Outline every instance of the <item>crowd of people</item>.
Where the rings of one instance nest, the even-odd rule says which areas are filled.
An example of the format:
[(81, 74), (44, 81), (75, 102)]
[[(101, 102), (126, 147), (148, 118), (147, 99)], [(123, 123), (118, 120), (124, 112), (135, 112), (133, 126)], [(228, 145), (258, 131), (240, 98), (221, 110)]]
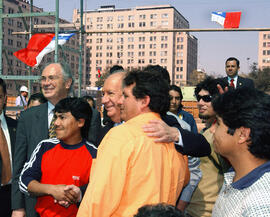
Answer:
[[(180, 87), (171, 84), (169, 73), (166, 69), (158, 65), (150, 65), (142, 69), (137, 69), (127, 72), (120, 66), (112, 67), (102, 89), (102, 103), (104, 107), (103, 122), (92, 97), (86, 96), (79, 98), (69, 96), (73, 83), (72, 74), (68, 65), (64, 63), (51, 63), (45, 66), (42, 72), (40, 81), (42, 92), (30, 96), (27, 107), (16, 121), (5, 115), (5, 106), (7, 94), (5, 81), (0, 78), (0, 177), (1, 181), (0, 194), (1, 201), (0, 206), (1, 216), (23, 217), (52, 216), (104, 217), (114, 216), (133, 217), (167, 217), (270, 216), (270, 96), (256, 89), (252, 80), (238, 76), (240, 62), (232, 56), (225, 61), (226, 78), (207, 77), (196, 85), (194, 93), (196, 98), (200, 118), (206, 126), (199, 132), (193, 116), (182, 107), (183, 94)], [(19, 99), (26, 106), (27, 88), (23, 86)]]

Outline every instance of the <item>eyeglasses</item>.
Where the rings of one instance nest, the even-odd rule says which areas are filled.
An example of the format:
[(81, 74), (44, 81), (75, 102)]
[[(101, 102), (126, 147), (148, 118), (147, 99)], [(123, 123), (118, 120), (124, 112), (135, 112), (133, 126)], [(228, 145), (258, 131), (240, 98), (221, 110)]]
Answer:
[(41, 76), (40, 80), (39, 78), (40, 82), (46, 82), (47, 79), (49, 83), (50, 82), (57, 80), (58, 78), (59, 80), (59, 76), (53, 75), (51, 75), (47, 77), (43, 76)]
[(210, 95), (206, 95), (200, 96), (202, 95), (197, 95), (197, 98), (196, 96), (198, 103), (201, 99), (205, 102), (211, 102), (212, 100), (212, 96)]

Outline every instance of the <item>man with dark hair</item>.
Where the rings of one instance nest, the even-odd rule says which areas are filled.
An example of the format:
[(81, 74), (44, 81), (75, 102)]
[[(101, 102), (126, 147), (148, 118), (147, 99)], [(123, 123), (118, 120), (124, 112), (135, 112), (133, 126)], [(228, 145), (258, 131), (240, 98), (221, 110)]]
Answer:
[(36, 94), (32, 94), (29, 99), (28, 101), (27, 108), (29, 108), (33, 106), (37, 106), (39, 105), (47, 102), (47, 100), (42, 93), (34, 93)]
[(206, 127), (203, 129), (202, 134), (207, 140), (211, 147), (211, 155), (204, 157), (200, 157), (200, 165), (199, 167), (202, 172), (202, 177), (199, 183), (192, 196), (189, 204), (187, 207), (186, 211), (189, 216), (196, 217), (202, 217), (200, 216), (210, 217), (212, 214), (212, 210), (219, 191), (221, 187), (223, 180), (223, 172), (228, 169), (228, 165), (224, 159), (213, 151), (213, 135), (209, 128), (215, 123), (216, 117), (215, 113), (211, 104), (211, 102), (215, 97), (219, 95), (219, 90), (217, 87), (218, 83), (223, 89), (227, 84), (221, 79), (215, 79), (211, 77), (207, 77), (207, 78), (198, 84), (195, 89), (195, 95), (198, 101), (199, 117), (205, 121)]
[(222, 78), (229, 84), (227, 85), (234, 89), (236, 88), (243, 87), (250, 87), (254, 88), (254, 84), (253, 80), (239, 76), (238, 77), (238, 72), (240, 68), (240, 63), (238, 59), (234, 57), (231, 57), (227, 59), (225, 63), (225, 68), (227, 76), (227, 77)]
[(17, 121), (5, 115), (5, 109), (7, 97), (6, 84), (2, 78), (0, 78), (0, 179), (1, 183), (0, 188), (0, 199), (1, 203), (0, 204), (1, 216), (11, 216), (12, 211), (11, 208), (11, 185), (12, 163), (12, 159), (14, 155), (15, 141)]
[(153, 205), (146, 205), (138, 209), (138, 213), (133, 217), (184, 217), (184, 214), (174, 206), (162, 203), (161, 204)]
[(217, 115), (217, 122), (211, 130), (214, 134), (214, 150), (221, 155), (227, 158), (232, 165), (232, 169), (225, 173), (224, 178), (224, 183), (214, 207), (213, 212), (213, 216), (217, 217), (222, 216), (252, 216), (261, 217), (270, 216), (270, 148), (270, 96), (260, 91), (253, 88), (241, 88), (234, 91), (228, 91), (212, 101), (213, 108)]
[(192, 132), (197, 133), (198, 133), (198, 131), (196, 123), (193, 117), (190, 113), (185, 111), (182, 109), (183, 107), (182, 103), (183, 97), (181, 89), (177, 86), (176, 85), (172, 85), (171, 84), (169, 93), (170, 97), (170, 112), (171, 112), (176, 115), (190, 125), (191, 129)]
[[(26, 212), (27, 217), (33, 217), (38, 216), (35, 210), (36, 198), (21, 194), (18, 183), (20, 174), (26, 161), (29, 160), (33, 151), (39, 143), (41, 141), (48, 138), (55, 137), (54, 124), (53, 119), (54, 115), (53, 110), (56, 104), (62, 99), (67, 97), (72, 88), (73, 80), (70, 67), (65, 63), (50, 63), (43, 68), (40, 81), (43, 95), (49, 102), (31, 108), (21, 113), (21, 116), (18, 122), (18, 127), (16, 137), (16, 143), (14, 157), (14, 161), (12, 185), (12, 201), (13, 217), (23, 217)], [(94, 136), (90, 127), (90, 131), (88, 141), (92, 142), (91, 138)]]
[(161, 119), (160, 115), (165, 114), (169, 107), (168, 91), (169, 91), (168, 85), (159, 75), (137, 70), (130, 73), (126, 76), (123, 82), (123, 96), (118, 100), (121, 107), (121, 119), (127, 122), (123, 124), (113, 128), (108, 132), (100, 144), (95, 168), (90, 178), (90, 182), (85, 195), (79, 209), (78, 216), (88, 217), (129, 216), (133, 216), (139, 208), (144, 205), (163, 202), (175, 205), (179, 195), (183, 187), (189, 180), (189, 175), (187, 165), (187, 158), (176, 151), (174, 147), (173, 143), (155, 143), (153, 138), (147, 136), (142, 130), (142, 126), (150, 120), (157, 119)]
[[(56, 138), (41, 141), (34, 150), (30, 159), (24, 166), (19, 181), (20, 190), (27, 195), (32, 195), (38, 197), (35, 208), (40, 216), (76, 216), (78, 208), (76, 204), (80, 201), (82, 195), (79, 188), (88, 184), (92, 161), (96, 156), (97, 148), (86, 140), (90, 125), (92, 111), (88, 103), (81, 99), (77, 98), (66, 98), (59, 101), (54, 108)], [(54, 201), (60, 201), (60, 205)]]

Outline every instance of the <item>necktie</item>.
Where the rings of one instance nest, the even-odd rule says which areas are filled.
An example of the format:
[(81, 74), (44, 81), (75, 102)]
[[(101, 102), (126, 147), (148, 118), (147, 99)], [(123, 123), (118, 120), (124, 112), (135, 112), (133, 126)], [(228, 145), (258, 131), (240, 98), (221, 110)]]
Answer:
[(1, 125), (1, 119), (0, 122), (0, 149), (2, 161), (2, 172), (1, 183), (4, 185), (8, 184), (8, 183), (11, 179), (11, 165), (10, 158), (7, 141), (2, 128)]
[(50, 124), (49, 131), (49, 138), (56, 138), (55, 125), (56, 124), (54, 124), (56, 120), (56, 116), (53, 116), (53, 118)]
[(234, 79), (231, 79), (230, 81), (230, 85), (229, 86), (233, 88), (235, 88), (234, 81)]

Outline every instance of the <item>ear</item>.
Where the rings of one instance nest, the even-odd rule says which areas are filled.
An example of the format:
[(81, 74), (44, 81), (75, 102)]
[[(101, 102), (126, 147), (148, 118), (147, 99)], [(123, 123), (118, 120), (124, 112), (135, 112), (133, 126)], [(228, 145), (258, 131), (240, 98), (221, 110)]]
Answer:
[(85, 119), (81, 118), (77, 120), (78, 124), (78, 127), (82, 128), (83, 127), (85, 123)]
[(250, 128), (240, 127), (239, 130), (240, 135), (239, 136), (239, 143), (241, 144), (246, 143), (244, 144), (248, 144), (250, 139)]
[(65, 81), (65, 85), (66, 89), (70, 89), (70, 88), (72, 84), (72, 80), (70, 77), (69, 79)]
[(140, 99), (140, 105), (142, 109), (147, 108), (149, 105), (150, 101), (150, 97), (146, 95), (145, 97)]

